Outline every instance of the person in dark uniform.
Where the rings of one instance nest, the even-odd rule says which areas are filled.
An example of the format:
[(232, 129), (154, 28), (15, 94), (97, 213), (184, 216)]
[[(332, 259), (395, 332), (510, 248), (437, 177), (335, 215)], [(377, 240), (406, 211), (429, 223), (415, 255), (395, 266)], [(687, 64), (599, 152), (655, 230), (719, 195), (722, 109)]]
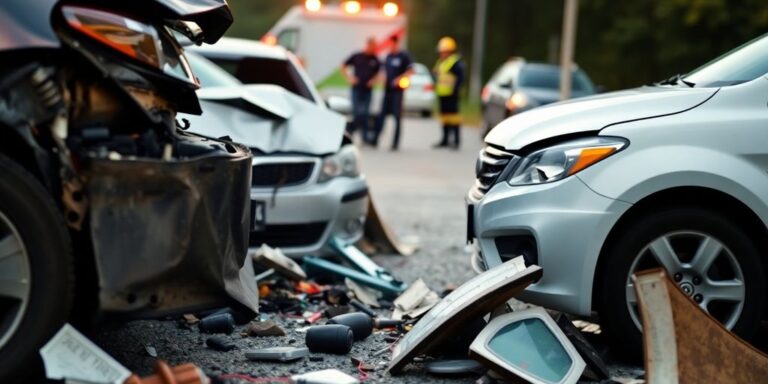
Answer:
[[(369, 130), (370, 107), (372, 96), (372, 89), (381, 67), (381, 64), (376, 54), (377, 45), (374, 38), (369, 38), (364, 51), (352, 54), (342, 65), (342, 72), (351, 86), (351, 95), (353, 120), (349, 127), (349, 133), (353, 134), (357, 129), (362, 128), (362, 141), (369, 144), (373, 139), (372, 134)], [(350, 67), (352, 70), (350, 74)]]
[(385, 90), (381, 112), (376, 122), (374, 139), (371, 144), (376, 147), (387, 116), (392, 114), (395, 118), (395, 130), (391, 149), (394, 151), (399, 148), (404, 91), (407, 86), (407, 78), (415, 72), (412, 67), (413, 62), (409, 54), (401, 50), (398, 36), (393, 36), (390, 41), (391, 45), (391, 51), (386, 57), (384, 62), (385, 80), (384, 86)]
[(438, 44), (439, 58), (433, 70), (436, 81), (435, 92), (439, 99), (440, 111), (440, 117), (443, 127), (442, 140), (433, 147), (438, 148), (450, 147), (456, 149), (460, 147), (460, 128), (462, 120), (459, 110), (460, 102), (459, 95), (461, 86), (464, 80), (464, 65), (461, 57), (457, 52), (457, 43), (452, 37), (443, 37)]

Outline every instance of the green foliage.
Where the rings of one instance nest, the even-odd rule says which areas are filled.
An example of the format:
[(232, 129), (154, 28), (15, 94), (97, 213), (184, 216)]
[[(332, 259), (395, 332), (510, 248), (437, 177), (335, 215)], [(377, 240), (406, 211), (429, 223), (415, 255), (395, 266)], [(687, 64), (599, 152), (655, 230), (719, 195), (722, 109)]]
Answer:
[[(686, 73), (727, 51), (768, 31), (768, 2), (761, 0), (728, 1), (724, 0), (580, 0), (579, 27), (576, 50), (576, 61), (595, 81), (609, 89), (627, 88), (661, 80), (678, 73)], [(563, 0), (489, 0), (485, 63), (483, 70), (486, 79), (506, 60), (514, 56), (521, 56), (533, 61), (556, 61), (562, 20)], [(476, 1), (459, 0), (401, 0), (402, 6), (409, 16), (409, 48), (417, 60), (431, 66), (436, 59), (435, 45), (440, 37), (449, 35), (457, 39), (469, 66)], [(229, 35), (259, 39), (292, 5), (303, 4), (301, 0), (229, 0), (235, 14), (235, 25), (229, 30)]]

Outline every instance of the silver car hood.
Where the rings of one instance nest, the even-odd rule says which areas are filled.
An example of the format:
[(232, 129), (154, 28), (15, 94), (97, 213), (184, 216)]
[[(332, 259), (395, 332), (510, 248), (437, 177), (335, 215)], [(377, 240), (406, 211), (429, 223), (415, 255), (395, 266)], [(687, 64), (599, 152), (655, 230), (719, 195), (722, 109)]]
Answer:
[(486, 143), (514, 151), (543, 140), (564, 135), (588, 132), (596, 132), (608, 126), (624, 122), (679, 113), (700, 105), (716, 93), (718, 89), (708, 88), (655, 87), (642, 87), (629, 90), (610, 93), (553, 104), (534, 109), (509, 118), (494, 128), (485, 139)]
[(234, 141), (268, 154), (278, 152), (292, 152), (316, 155), (324, 155), (338, 152), (341, 146), (347, 120), (337, 113), (290, 92), (281, 87), (272, 85), (249, 85), (238, 87), (224, 87), (204, 88), (197, 91), (203, 111), (202, 116), (183, 115), (190, 123), (190, 131), (214, 138), (228, 136)]

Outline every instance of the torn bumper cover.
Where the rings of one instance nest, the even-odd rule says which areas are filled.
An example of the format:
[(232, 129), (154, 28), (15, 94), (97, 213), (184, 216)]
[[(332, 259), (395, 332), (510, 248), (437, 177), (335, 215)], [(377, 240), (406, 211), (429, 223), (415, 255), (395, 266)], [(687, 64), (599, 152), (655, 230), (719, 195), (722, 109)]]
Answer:
[(250, 189), (251, 155), (244, 147), (228, 144), (229, 152), (217, 151), (188, 159), (165, 161), (148, 159), (130, 160), (92, 159), (87, 178), (87, 193), (90, 205), (90, 227), (100, 286), (100, 305), (104, 311), (167, 313), (210, 306), (220, 306), (232, 298), (254, 312), (258, 312), (258, 291), (253, 278), (252, 264), (246, 262), (250, 216)]

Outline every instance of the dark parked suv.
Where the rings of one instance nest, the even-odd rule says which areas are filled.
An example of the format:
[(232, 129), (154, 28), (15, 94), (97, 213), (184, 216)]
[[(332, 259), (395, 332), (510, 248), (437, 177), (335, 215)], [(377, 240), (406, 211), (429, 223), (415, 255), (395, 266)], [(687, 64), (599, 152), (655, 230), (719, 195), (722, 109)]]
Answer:
[[(483, 132), (487, 133), (491, 129), (510, 116), (544, 105), (559, 101), (560, 97), (559, 89), (560, 85), (560, 67), (552, 64), (532, 63), (520, 58), (515, 58), (508, 61), (498, 69), (483, 89), (481, 97), (483, 110), (484, 124)], [(578, 68), (573, 71), (572, 97), (576, 98), (595, 94), (595, 87), (587, 75)]]

